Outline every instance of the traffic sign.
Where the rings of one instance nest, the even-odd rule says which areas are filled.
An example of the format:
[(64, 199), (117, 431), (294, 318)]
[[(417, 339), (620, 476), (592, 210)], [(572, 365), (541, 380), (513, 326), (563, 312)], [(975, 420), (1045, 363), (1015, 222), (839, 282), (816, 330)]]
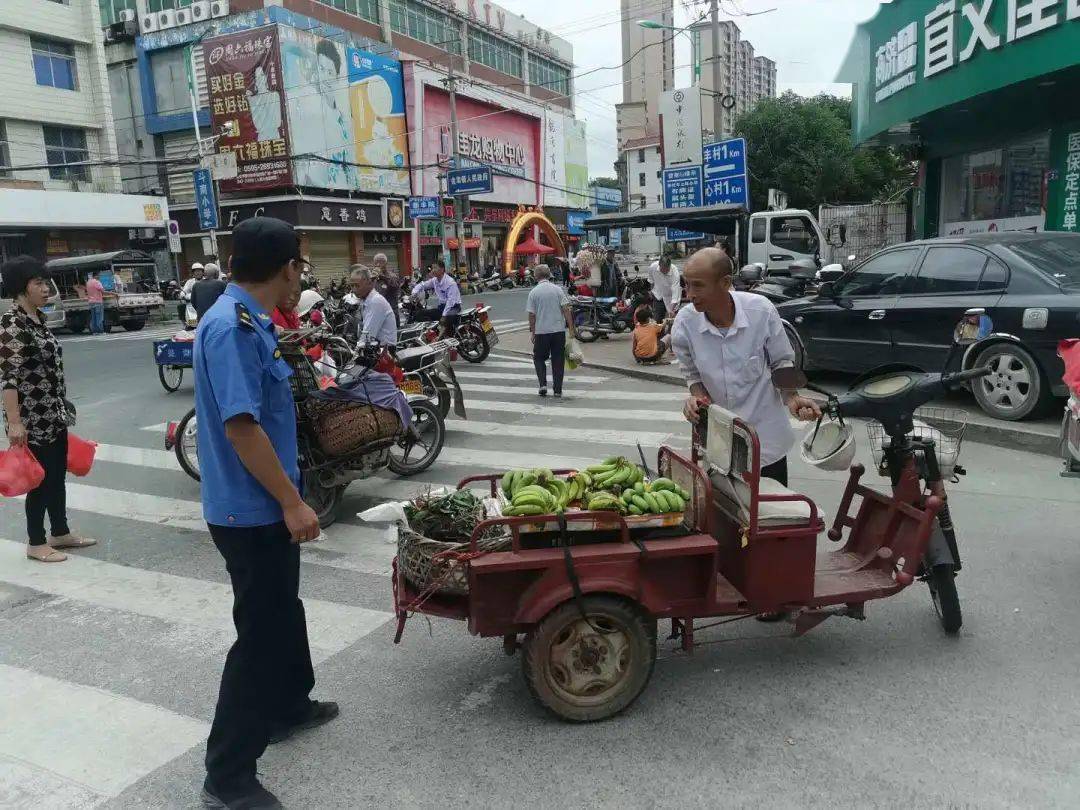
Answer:
[(417, 196), (408, 198), (408, 206), (409, 214), (412, 219), (428, 218), (439, 217), (440, 213), (439, 197), (433, 196)]
[(182, 252), (182, 248), (180, 236), (180, 230), (178, 221), (170, 219), (167, 226), (169, 250), (174, 254)]
[(672, 208), (695, 207), (702, 205), (702, 169), (700, 165), (672, 169), (664, 169), (663, 176), (664, 208)]
[(704, 178), (704, 201), (706, 205), (721, 204), (736, 204), (749, 207), (749, 196), (746, 161), (746, 143), (744, 138), (735, 138), (704, 145), (703, 150)]
[(667, 228), (666, 238), (668, 242), (693, 241), (699, 240), (705, 238), (706, 234), (702, 232), (689, 231), (675, 228)]
[(203, 156), (199, 162), (203, 168), (210, 169), (213, 177), (218, 180), (226, 180), (235, 179), (238, 174), (236, 153), (230, 150), (223, 152), (211, 153)]
[(448, 174), (448, 191), (451, 196), (491, 193), (493, 189), (492, 171), (489, 166), (467, 168), (450, 170)]
[(195, 169), (193, 175), (195, 198), (200, 230), (216, 230), (219, 226), (218, 210), (213, 180), (210, 169)]

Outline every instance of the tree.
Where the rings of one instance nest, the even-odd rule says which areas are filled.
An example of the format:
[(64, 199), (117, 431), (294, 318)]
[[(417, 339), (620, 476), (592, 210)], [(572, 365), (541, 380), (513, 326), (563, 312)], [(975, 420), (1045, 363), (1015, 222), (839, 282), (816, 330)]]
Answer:
[(851, 100), (823, 94), (811, 99), (789, 92), (777, 98), (763, 99), (751, 110), (739, 117), (735, 124), (735, 134), (746, 139), (752, 210), (766, 208), (768, 188), (776, 188), (786, 192), (791, 206), (813, 210), (823, 203), (855, 203), (875, 201), (910, 186), (914, 172), (914, 164), (896, 150), (886, 147), (854, 147), (851, 141)]
[(619, 178), (611, 177), (595, 177), (589, 182), (592, 184), (601, 187), (616, 189), (622, 188), (618, 179)]

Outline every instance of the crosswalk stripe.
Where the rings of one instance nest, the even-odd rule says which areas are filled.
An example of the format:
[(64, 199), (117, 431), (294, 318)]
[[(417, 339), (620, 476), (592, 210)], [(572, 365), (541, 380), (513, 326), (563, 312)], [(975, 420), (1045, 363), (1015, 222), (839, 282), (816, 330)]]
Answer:
[[(231, 638), (234, 633), (231, 614), (233, 597), (231, 585), (127, 566), (74, 554), (62, 565), (42, 565), (25, 560), (25, 544), (4, 540), (0, 542), (0, 582), (95, 605), (194, 627), (202, 631), (217, 631)], [(313, 659), (325, 660), (381, 626), (392, 617), (391, 613), (316, 599), (304, 598), (308, 632)]]
[(480, 364), (471, 364), (466, 361), (460, 361), (459, 367), (466, 368), (481, 368), (488, 369), (495, 368), (512, 370), (529, 369), (533, 368), (532, 361), (524, 359), (508, 360), (493, 360), (489, 359)]
[(171, 327), (149, 330), (142, 330), (135, 332), (119, 334), (95, 335), (80, 335), (63, 338), (62, 343), (78, 343), (92, 341), (101, 341), (108, 342), (128, 340), (160, 339), (170, 337), (181, 329), (178, 324)]
[(483, 436), (506, 437), (553, 441), (564, 441), (574, 444), (597, 444), (609, 446), (633, 446), (634, 442), (641, 442), (644, 447), (656, 447), (665, 442), (671, 443), (671, 433), (658, 432), (595, 429), (570, 426), (566, 427), (525, 424), (508, 424), (470, 420), (454, 420), (447, 423), (448, 440), (455, 434), (466, 434)]
[[(582, 392), (582, 397), (592, 400), (620, 400), (630, 404), (636, 401), (647, 401), (681, 403), (686, 399), (686, 394), (674, 388), (669, 392), (655, 392), (615, 391), (604, 388), (592, 388), (587, 392)], [(487, 393), (530, 393), (536, 396), (535, 391), (522, 387), (513, 387), (477, 384), (470, 384), (462, 389), (467, 393), (473, 391)], [(572, 382), (576, 377), (567, 377), (568, 381)], [(573, 393), (567, 385), (566, 393)], [(466, 400), (467, 408), (470, 403)]]
[[(484, 372), (481, 365), (477, 370), (455, 369), (455, 375), (463, 381), (481, 380), (506, 381), (527, 380), (536, 383), (536, 376), (533, 371), (523, 372), (516, 372), (504, 371), (497, 373)], [(574, 382), (590, 384), (599, 383), (612, 380), (611, 378), (603, 376), (580, 375), (575, 372), (566, 376), (567, 383)], [(462, 387), (466, 391), (470, 390), (470, 386), (466, 385)]]
[[(8, 807), (92, 807), (121, 793), (125, 788), (205, 740), (209, 727), (206, 723), (169, 710), (97, 688), (57, 679), (0, 663), (0, 716), (4, 716), (0, 731), (0, 794), (15, 802)], [(72, 801), (61, 804), (59, 800), (66, 795)], [(11, 764), (13, 773), (5, 777)], [(228, 606), (221, 608), (228, 617)]]
[(652, 421), (670, 423), (683, 423), (684, 419), (679, 408), (664, 410), (623, 409), (619, 408), (608, 409), (581, 407), (571, 404), (575, 399), (559, 401), (549, 400), (532, 403), (483, 400), (471, 400), (466, 402), (466, 406), (470, 413), (474, 410), (517, 413), (524, 416), (539, 415), (568, 420), (576, 418), (591, 418), (621, 421)]

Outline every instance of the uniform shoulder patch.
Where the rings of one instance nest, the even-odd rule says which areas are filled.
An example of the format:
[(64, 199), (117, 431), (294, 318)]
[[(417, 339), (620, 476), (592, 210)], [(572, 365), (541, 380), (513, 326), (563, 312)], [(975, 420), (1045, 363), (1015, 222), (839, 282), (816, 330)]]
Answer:
[(251, 330), (255, 330), (256, 326), (250, 312), (243, 303), (238, 302), (234, 305), (237, 318), (237, 322), (240, 327)]

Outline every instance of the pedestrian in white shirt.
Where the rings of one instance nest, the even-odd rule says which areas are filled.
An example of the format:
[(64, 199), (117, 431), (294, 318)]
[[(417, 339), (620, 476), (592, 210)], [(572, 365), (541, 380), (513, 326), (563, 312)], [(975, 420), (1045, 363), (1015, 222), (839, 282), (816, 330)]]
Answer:
[(546, 365), (550, 357), (552, 372), (554, 398), (561, 398), (565, 359), (566, 337), (568, 331), (573, 337), (573, 321), (569, 299), (563, 288), (551, 282), (551, 271), (547, 265), (541, 264), (535, 268), (536, 285), (529, 293), (526, 306), (533, 349), (534, 366), (538, 379), (540, 396), (545, 397), (547, 393)]
[(797, 390), (778, 390), (773, 384), (772, 371), (794, 365), (794, 352), (775, 306), (761, 295), (732, 291), (733, 264), (726, 254), (718, 248), (706, 248), (693, 255), (687, 264), (684, 277), (688, 296), (693, 306), (681, 309), (672, 329), (672, 346), (690, 388), (683, 415), (696, 424), (701, 406), (715, 403), (733, 412), (755, 429), (760, 441), (761, 475), (787, 485), (787, 455), (796, 440), (789, 421), (789, 413), (804, 421), (813, 421), (822, 415), (816, 402), (800, 395)]
[(649, 269), (648, 276), (654, 298), (654, 312), (658, 321), (674, 316), (678, 309), (682, 294), (681, 274), (677, 268), (672, 265), (670, 258), (665, 256), (652, 264)]
[(371, 269), (361, 264), (354, 264), (350, 269), (350, 281), (353, 293), (363, 307), (361, 333), (375, 339), (382, 345), (393, 345), (397, 343), (397, 326), (393, 310), (387, 299), (374, 289), (374, 281)]

